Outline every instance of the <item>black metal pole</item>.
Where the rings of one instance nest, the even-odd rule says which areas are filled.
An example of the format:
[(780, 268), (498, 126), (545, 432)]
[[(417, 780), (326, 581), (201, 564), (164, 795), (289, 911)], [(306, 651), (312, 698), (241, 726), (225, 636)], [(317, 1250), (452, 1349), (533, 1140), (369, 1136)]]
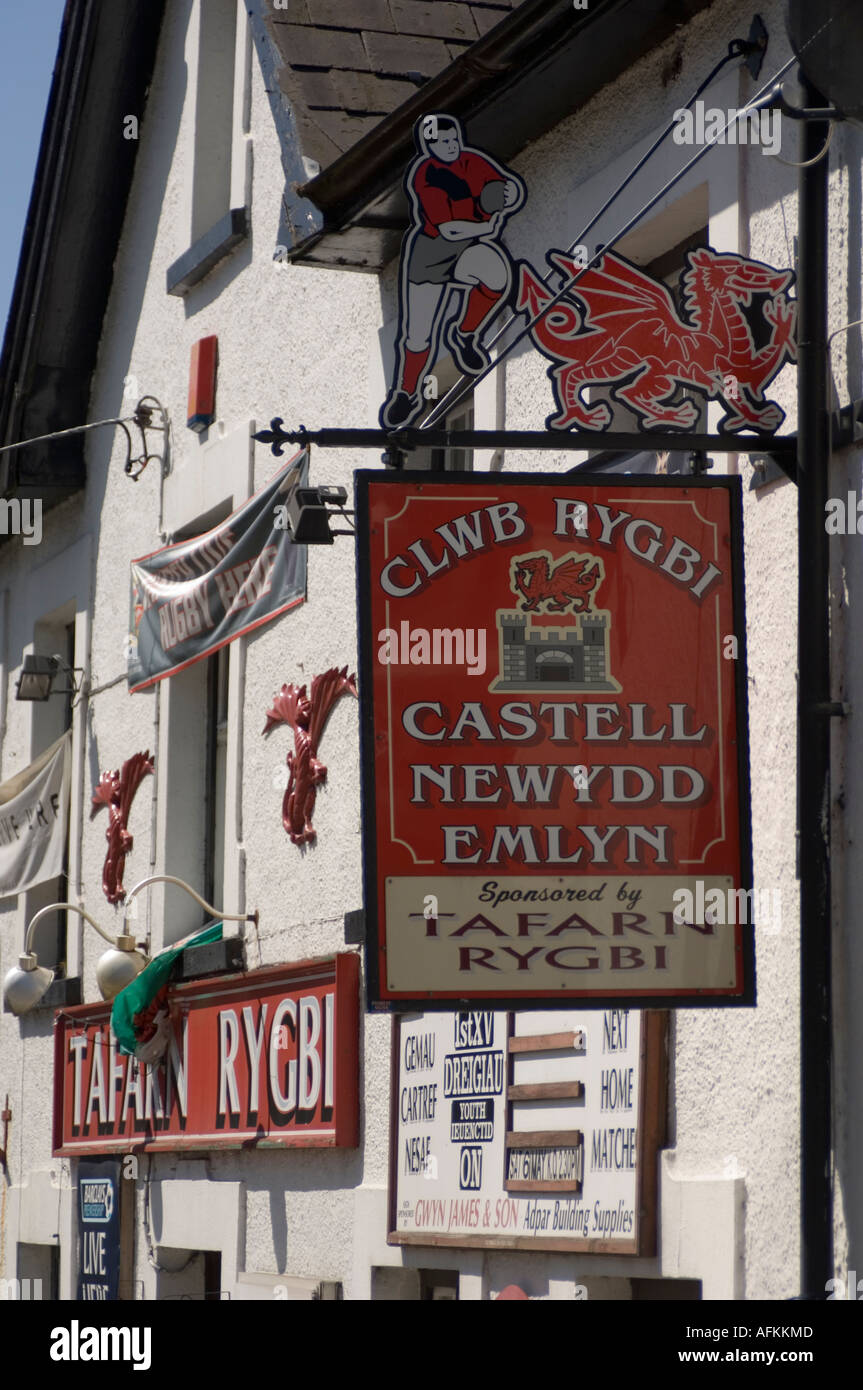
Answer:
[[(832, 1100), (831, 901), (829, 854), (830, 816), (830, 713), (829, 558), (825, 520), (830, 452), (827, 366), (827, 198), (829, 162), (826, 157), (799, 171), (798, 387), (798, 817), (801, 920), (801, 1293), (808, 1298), (825, 1298), (827, 1280), (833, 1277), (831, 1125)], [(802, 160), (811, 160), (822, 150), (829, 130), (826, 122), (804, 121), (802, 129)], [(807, 83), (806, 106), (825, 106), (824, 97)]]
[(253, 437), (256, 441), (270, 444), (272, 453), (282, 455), (285, 445), (406, 451), (435, 448), (570, 451), (600, 449), (604, 452), (673, 451), (731, 453), (772, 456), (789, 477), (794, 478), (797, 440), (794, 435), (675, 433), (667, 431), (636, 432), (569, 430), (518, 431), (514, 430), (460, 430), (411, 428), (388, 432), (380, 429), (336, 428), (309, 430), (302, 426), (285, 431), (281, 417), (274, 417), (268, 429), (259, 430)]

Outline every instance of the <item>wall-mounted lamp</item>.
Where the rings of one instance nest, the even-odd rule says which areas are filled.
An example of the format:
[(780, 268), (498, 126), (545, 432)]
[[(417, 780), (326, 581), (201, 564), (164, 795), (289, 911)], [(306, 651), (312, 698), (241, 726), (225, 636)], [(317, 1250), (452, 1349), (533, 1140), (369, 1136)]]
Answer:
[(315, 487), (297, 485), (292, 489), (287, 499), (287, 522), (292, 541), (296, 544), (316, 545), (333, 543), (333, 536), (343, 534), (354, 534), (354, 530), (344, 531), (332, 531), (330, 522), (333, 516), (347, 519), (353, 515), (353, 511), (345, 510), (344, 504), (348, 498), (346, 488), (334, 485), (323, 485)]
[(103, 999), (111, 1000), (134, 979), (149, 963), (149, 956), (138, 950), (134, 937), (126, 931), (130, 906), (137, 894), (154, 883), (169, 883), (180, 887), (214, 917), (223, 921), (258, 922), (258, 912), (235, 914), (222, 911), (208, 903), (183, 880), (172, 875), (153, 875), (140, 881), (130, 889), (124, 904), (124, 931), (115, 936), (108, 935), (82, 907), (69, 903), (50, 904), (36, 913), (28, 926), (25, 943), (25, 953), (19, 957), (19, 965), (8, 972), (4, 980), (3, 993), (10, 1010), (17, 1015), (24, 1014), (37, 1005), (54, 980), (54, 971), (39, 965), (37, 956), (32, 949), (35, 928), (42, 917), (57, 910), (71, 910), (83, 917), (110, 945), (97, 964), (97, 981)]
[[(52, 694), (77, 695), (80, 687), (76, 682), (74, 670), (59, 656), (44, 656), (32, 654), (25, 656), (20, 676), (17, 681), (15, 699), (19, 701), (42, 702), (47, 701)], [(59, 689), (53, 688), (55, 678), (61, 671), (69, 677), (69, 686)]]
[(24, 1014), (38, 1004), (54, 980), (55, 971), (39, 965), (37, 956), (32, 949), (35, 929), (40, 920), (48, 914), (60, 910), (75, 911), (108, 942), (111, 949), (105, 952), (97, 964), (97, 981), (103, 999), (112, 999), (142, 971), (148, 963), (148, 957), (137, 949), (137, 944), (133, 937), (124, 933), (111, 937), (82, 907), (69, 903), (54, 903), (43, 908), (35, 914), (28, 926), (25, 943), (25, 952), (19, 958), (19, 964), (8, 972), (4, 980), (3, 994), (10, 1010), (17, 1015)]

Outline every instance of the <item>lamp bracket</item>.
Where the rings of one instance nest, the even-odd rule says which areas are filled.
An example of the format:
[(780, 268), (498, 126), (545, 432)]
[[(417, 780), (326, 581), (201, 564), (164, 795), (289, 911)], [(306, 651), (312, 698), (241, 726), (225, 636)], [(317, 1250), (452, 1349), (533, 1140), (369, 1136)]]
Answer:
[(746, 109), (753, 110), (776, 108), (791, 119), (809, 122), (816, 121), (839, 121), (844, 119), (842, 112), (836, 106), (816, 107), (798, 107), (789, 102), (785, 96), (781, 82), (776, 84), (762, 98), (749, 104)]
[[(131, 417), (112, 418), (67, 428), (0, 446), (0, 454), (41, 443), (107, 426), (113, 426), (122, 430), (126, 441), (126, 459), (123, 470), (136, 481), (151, 460), (157, 460), (161, 463), (163, 477), (167, 475), (167, 435), (169, 426), (167, 412), (156, 398), (150, 395), (140, 398)], [(160, 452), (151, 451), (147, 438), (148, 430), (160, 431), (163, 437)], [(137, 427), (141, 438), (141, 452), (133, 456), (134, 445), (129, 425)], [(139, 465), (137, 473), (132, 472), (135, 465)]]
[[(157, 461), (160, 465), (162, 478), (166, 477), (169, 470), (167, 454), (168, 417), (165, 409), (154, 396), (146, 395), (139, 400), (129, 423), (134, 424), (137, 428), (141, 442), (139, 454), (132, 458), (132, 443), (130, 435), (123, 422), (119, 422), (124, 429), (127, 442), (127, 456), (124, 468), (125, 473), (137, 482), (144, 470), (151, 461)], [(147, 436), (147, 432), (153, 430), (162, 435), (159, 450), (151, 450)], [(137, 472), (132, 471), (137, 465)]]

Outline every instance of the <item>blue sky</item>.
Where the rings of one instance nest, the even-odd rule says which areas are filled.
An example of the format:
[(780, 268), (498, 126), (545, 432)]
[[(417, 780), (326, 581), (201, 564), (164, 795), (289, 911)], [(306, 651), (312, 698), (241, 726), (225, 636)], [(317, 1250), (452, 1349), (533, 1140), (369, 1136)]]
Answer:
[(5, 330), (38, 153), (57, 49), (65, 0), (0, 0), (0, 169), (3, 215), (0, 219), (0, 341)]

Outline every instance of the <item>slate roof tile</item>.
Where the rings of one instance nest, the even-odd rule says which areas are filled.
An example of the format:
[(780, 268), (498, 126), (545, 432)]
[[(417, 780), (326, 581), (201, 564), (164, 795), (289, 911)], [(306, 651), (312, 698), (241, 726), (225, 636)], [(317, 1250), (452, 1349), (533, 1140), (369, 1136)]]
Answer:
[(288, 0), (286, 8), (275, 9), (271, 0), (257, 0), (263, 22), (284, 61), (277, 80), (289, 100), (298, 127), (302, 152), (324, 168), (413, 95), (422, 83), (435, 76), (520, 5), (520, 0), (335, 0)]
[(333, 84), (338, 96), (337, 104), (350, 111), (386, 115), (414, 95), (417, 89), (416, 83), (408, 80), (403, 81), (383, 78), (371, 73), (336, 71), (331, 74)]
[(388, 0), (306, 0), (313, 24), (359, 30), (363, 29), (390, 32), (395, 32), (400, 26), (395, 23)]
[(479, 35), (483, 35), (506, 18), (514, 7), (507, 4), (492, 6), (488, 5), (472, 4), (470, 8), (473, 20)]
[(412, 34), (465, 40), (472, 43), (479, 35), (471, 13), (469, 5), (462, 3), (452, 3), (448, 0), (434, 0), (433, 4), (421, 0), (389, 0), (398, 31), (403, 34)]
[(291, 66), (369, 70), (370, 62), (360, 34), (344, 29), (328, 29), (310, 26), (274, 23), (272, 27), (273, 36), (287, 65)]
[(386, 74), (406, 74), (415, 72), (429, 78), (437, 74), (450, 60), (446, 45), (442, 40), (406, 35), (389, 35), (367, 31), (363, 36), (373, 69)]

